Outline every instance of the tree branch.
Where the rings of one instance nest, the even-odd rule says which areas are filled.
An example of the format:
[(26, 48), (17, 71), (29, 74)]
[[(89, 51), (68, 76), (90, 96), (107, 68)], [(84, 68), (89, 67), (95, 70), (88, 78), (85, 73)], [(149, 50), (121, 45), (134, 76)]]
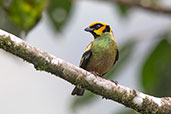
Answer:
[(136, 7), (140, 8), (154, 12), (165, 14), (167, 14), (171, 15), (171, 8), (170, 7), (166, 7), (155, 3), (151, 2), (151, 0), (107, 0), (109, 1), (121, 4), (126, 5), (130, 7)]
[(108, 99), (115, 101), (144, 114), (171, 114), (171, 99), (170, 97), (160, 98), (155, 97), (136, 91), (133, 89), (126, 87), (122, 86), (111, 81), (94, 75), (82, 69), (56, 57), (48, 53), (34, 47), (22, 40), (13, 35), (2, 30), (0, 30), (0, 48), (17, 56), (28, 62), (33, 64), (36, 69), (48, 72), (60, 77), (69, 82), (75, 85), (80, 86), (94, 93), (102, 96)]

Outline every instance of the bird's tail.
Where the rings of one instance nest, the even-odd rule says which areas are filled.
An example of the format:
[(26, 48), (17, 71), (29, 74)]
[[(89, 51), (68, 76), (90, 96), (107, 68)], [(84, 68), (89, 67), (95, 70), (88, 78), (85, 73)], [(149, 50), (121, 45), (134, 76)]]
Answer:
[(85, 90), (84, 90), (80, 88), (75, 87), (72, 92), (71, 94), (73, 95), (82, 96), (83, 96)]

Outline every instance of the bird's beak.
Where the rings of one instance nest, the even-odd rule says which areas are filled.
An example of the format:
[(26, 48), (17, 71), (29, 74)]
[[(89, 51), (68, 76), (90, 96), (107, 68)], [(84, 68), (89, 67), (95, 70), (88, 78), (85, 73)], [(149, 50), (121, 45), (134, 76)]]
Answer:
[(83, 29), (88, 32), (93, 32), (94, 30), (94, 28), (86, 27), (88, 28)]

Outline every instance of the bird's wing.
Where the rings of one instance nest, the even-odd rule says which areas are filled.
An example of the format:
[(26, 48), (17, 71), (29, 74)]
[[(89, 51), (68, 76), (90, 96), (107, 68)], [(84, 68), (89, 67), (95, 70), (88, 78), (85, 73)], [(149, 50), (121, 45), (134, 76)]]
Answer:
[(84, 69), (86, 68), (86, 66), (88, 63), (92, 55), (91, 46), (92, 48), (93, 43), (90, 43), (84, 52), (84, 53), (81, 59), (80, 63), (80, 67)]
[(117, 48), (117, 52), (116, 57), (114, 63), (114, 64), (118, 61), (119, 57), (119, 52)]

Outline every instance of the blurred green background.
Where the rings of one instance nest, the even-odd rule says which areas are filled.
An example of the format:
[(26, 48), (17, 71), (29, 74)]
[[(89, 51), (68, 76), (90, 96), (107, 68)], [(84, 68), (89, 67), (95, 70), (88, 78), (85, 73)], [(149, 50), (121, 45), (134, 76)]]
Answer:
[[(88, 33), (84, 32), (84, 28), (94, 22), (103, 22), (112, 26), (114, 35), (119, 48), (120, 56), (119, 60), (110, 72), (105, 75), (105, 78), (116, 80), (122, 85), (127, 86), (151, 95), (159, 97), (166, 96), (171, 96), (171, 31), (171, 13), (162, 13), (143, 9), (139, 7), (130, 7), (129, 5), (117, 3), (113, 0), (42, 0), (0, 0), (0, 28), (16, 35), (20, 37), (29, 43), (36, 47), (46, 51), (73, 64), (78, 65), (83, 52), (86, 47), (94, 38)], [(63, 114), (93, 114), (97, 113), (104, 114), (134, 114), (134, 112), (122, 105), (109, 100), (102, 99), (102, 97), (93, 94), (87, 91), (83, 97), (79, 97), (71, 96), (70, 94), (74, 86), (48, 73), (36, 71), (32, 65), (22, 61), (21, 59), (1, 50), (0, 51), (0, 114), (57, 114), (55, 113)], [(171, 7), (171, 0), (135, 0), (135, 2), (147, 3), (153, 6), (157, 4), (163, 7), (167, 8)]]

